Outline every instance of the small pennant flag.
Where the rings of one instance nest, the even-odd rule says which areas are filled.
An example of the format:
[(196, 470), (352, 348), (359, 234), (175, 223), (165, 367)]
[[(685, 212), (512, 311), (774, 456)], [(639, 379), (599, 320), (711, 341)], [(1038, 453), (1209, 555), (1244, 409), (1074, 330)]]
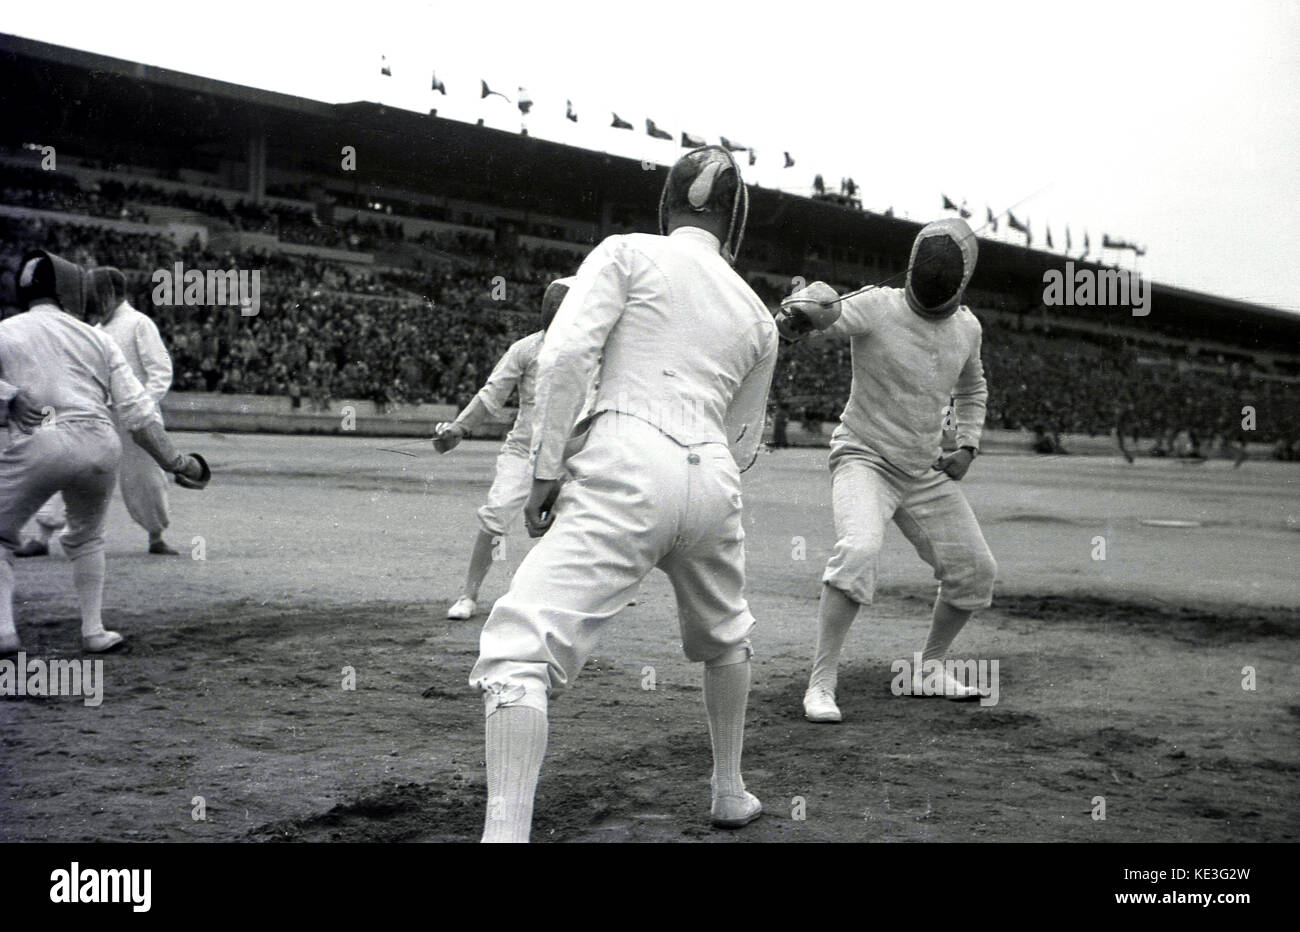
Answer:
[(788, 151), (784, 151), (784, 167), (786, 168), (795, 167), (795, 160), (793, 159)]
[(1070, 229), (1067, 224), (1066, 229), (1066, 241), (1065, 252), (1068, 254), (1072, 249), (1072, 241)]
[(572, 122), (578, 122), (578, 117), (571, 101), (572, 100), (566, 100), (566, 119)]
[(386, 56), (381, 56), (381, 75), (391, 77), (391, 68), (387, 62)]
[(1090, 238), (1088, 232), (1085, 230), (1084, 247), (1083, 253), (1079, 258), (1086, 258), (1090, 252)]
[(649, 136), (653, 138), (667, 140), (672, 140), (672, 134), (657, 127), (655, 123), (652, 119), (646, 119), (646, 131)]
[(527, 115), (530, 111), (533, 105), (533, 101), (525, 88), (522, 86), (518, 88), (518, 97), (517, 106), (522, 115)]
[(1054, 245), (1052, 236), (1050, 226), (1048, 226), (1046, 232), (1046, 244), (1049, 249), (1054, 249)]
[(612, 113), (613, 119), (611, 124), (612, 128), (623, 129), (629, 130), (633, 129), (633, 125), (630, 123), (621, 119), (616, 113)]
[(686, 132), (682, 132), (681, 137), (681, 147), (694, 149), (702, 147), (706, 145), (706, 141), (700, 137), (694, 136)]
[(986, 206), (986, 224), (992, 228), (993, 232), (997, 232), (998, 228), (998, 218), (995, 216), (990, 207)]
[(964, 199), (959, 209), (959, 214), (964, 219), (968, 219), (972, 216), (971, 212), (967, 207), (967, 201)]
[(1019, 221), (1012, 212), (1008, 211), (1007, 214), (1007, 220), (1010, 228), (1019, 232), (1028, 233), (1029, 231), (1028, 227)]
[(485, 99), (489, 96), (499, 96), (508, 101), (509, 99), (501, 92), (491, 90), (489, 86), (485, 80), (481, 80), (481, 99)]
[(959, 209), (957, 204), (952, 201), (947, 195), (943, 195), (943, 210), (949, 210), (956, 211)]
[(750, 148), (748, 158), (748, 165), (752, 167), (756, 164), (757, 153), (756, 149)]
[(431, 84), (431, 91), (439, 92), (446, 96), (446, 91), (445, 84), (439, 80), (435, 71), (432, 75)]
[(1116, 238), (1112, 239), (1109, 235), (1103, 233), (1103, 248), (1108, 248), (1120, 250), (1129, 250), (1134, 252), (1138, 256), (1144, 256), (1147, 250), (1127, 241)]
[(730, 151), (743, 151), (747, 149), (747, 147), (738, 143), (735, 143), (729, 140), (725, 137), (720, 137), (720, 141), (723, 147)]

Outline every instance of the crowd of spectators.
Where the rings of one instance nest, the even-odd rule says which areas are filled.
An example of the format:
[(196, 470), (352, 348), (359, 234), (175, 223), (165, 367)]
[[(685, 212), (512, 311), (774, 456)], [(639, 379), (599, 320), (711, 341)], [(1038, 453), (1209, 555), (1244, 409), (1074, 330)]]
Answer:
[(278, 294), (265, 301), (258, 316), (238, 320), (222, 309), (182, 308), (161, 327), (173, 357), (177, 389), (279, 395), (324, 408), (333, 399), (367, 399), (383, 407), (395, 403), (462, 403), (473, 395), (506, 345), (528, 331), (530, 323), (512, 314), (483, 314), (474, 307), (441, 308), (426, 304), (367, 300), (343, 294), (301, 296)]
[(98, 185), (100, 190), (119, 201), (164, 206), (193, 212), (240, 231), (270, 234), (286, 242), (360, 251), (370, 251), (382, 245), (401, 241), (405, 237), (401, 222), (377, 218), (353, 218), (335, 223), (322, 223), (314, 210), (273, 202), (256, 203), (245, 198), (231, 202), (214, 195), (200, 195), (180, 189), (172, 189), (137, 181), (126, 183), (106, 179)]
[(150, 205), (191, 212), (234, 230), (274, 235), (286, 242), (366, 252), (405, 239), (402, 223), (382, 217), (356, 217), (334, 223), (321, 223), (315, 210), (273, 202), (256, 203), (247, 199), (229, 200), (221, 197), (139, 181), (124, 182), (112, 179), (80, 182), (71, 174), (0, 164), (0, 203), (113, 219), (148, 222)]
[[(381, 403), (466, 403), (511, 341), (535, 329), (541, 293), (549, 280), (574, 273), (581, 257), (565, 249), (514, 249), (504, 256), (489, 233), (428, 232), (417, 240), (443, 253), (433, 270), (377, 268), (273, 252), (214, 253), (193, 242), (180, 248), (168, 237), (59, 222), (10, 220), (0, 241), (0, 261), (13, 270), (23, 249), (41, 245), (87, 266), (115, 265), (126, 270), (134, 304), (156, 317), (176, 363), (175, 389), (285, 395), (310, 405), (341, 398), (368, 399)], [(1109, 335), (1024, 330), (991, 313), (985, 317), (982, 353), (990, 390), (987, 424), (1054, 437), (1068, 433), (1166, 439), (1181, 430), (1202, 438), (1240, 438), (1244, 406), (1253, 409), (1256, 430), (1248, 439), (1274, 443), (1289, 456), (1300, 436), (1299, 386), (1235, 365), (1213, 369)], [(224, 219), (242, 229), (266, 229), (325, 245), (356, 246), (402, 236), (396, 221), (364, 220), (321, 226), (310, 212), (175, 192), (142, 183), (102, 182), (93, 193), (65, 180), (29, 177), (30, 169), (2, 168), (3, 201), (120, 219), (128, 203), (166, 203)], [(851, 374), (849, 341), (828, 339), (783, 348), (772, 387), (772, 402), (787, 418), (812, 423), (837, 419), (848, 395)], [(178, 263), (198, 269), (257, 269), (261, 276), (261, 313), (246, 317), (218, 307), (160, 306), (154, 301), (152, 272)], [(772, 308), (788, 290), (753, 275), (750, 283)]]
[[(509, 264), (478, 256), (430, 273), (370, 269), (316, 258), (255, 252), (219, 253), (202, 249), (196, 242), (180, 249), (163, 236), (124, 233), (90, 226), (31, 221), (8, 224), (0, 241), (0, 256), (8, 289), (0, 303), (13, 305), (12, 278), (23, 251), (44, 247), (87, 266), (115, 265), (126, 271), (131, 302), (154, 316), (173, 357), (175, 390), (288, 395), (298, 403), (324, 405), (331, 399), (362, 399), (384, 404), (421, 402), (463, 404), (472, 396), (509, 344), (537, 328), (541, 294), (546, 282), (573, 271), (573, 266), (545, 271), (537, 255)], [(156, 303), (154, 269), (171, 270), (177, 261), (189, 269), (258, 270), (261, 284), (259, 313), (245, 317), (233, 308)]]
[[(986, 425), (1010, 430), (1039, 431), (1051, 437), (1067, 433), (1102, 437), (1120, 429), (1128, 436), (1164, 442), (1182, 430), (1210, 441), (1255, 440), (1290, 444), (1300, 437), (1300, 384), (1281, 381), (1235, 364), (1216, 369), (1189, 365), (1187, 359), (1138, 350), (1119, 336), (1102, 337), (1084, 333), (1021, 331), (985, 318), (981, 354), (989, 390)], [(774, 378), (772, 396), (792, 418), (813, 421), (836, 420), (848, 399), (851, 377), (850, 345), (846, 339), (811, 340), (783, 349)], [(1246, 408), (1252, 412), (1254, 431), (1242, 431)]]
[(1163, 440), (1182, 431), (1221, 444), (1226, 441), (1294, 439), (1300, 437), (1300, 415), (1295, 404), (1300, 384), (1285, 382), (1236, 364), (1212, 369), (1172, 355), (1159, 356), (1130, 346), (1122, 337), (1096, 337), (1075, 333), (1023, 333), (986, 322), (983, 356), (990, 387), (989, 423), (1012, 429), (1032, 429), (1043, 424), (1050, 432), (1103, 435), (1119, 429), (1128, 437)]
[(141, 222), (148, 218), (141, 210), (129, 206), (120, 194), (119, 187), (110, 183), (82, 185), (70, 176), (33, 168), (4, 165), (0, 165), (0, 203), (42, 210), (79, 213), (101, 218)]
[[(417, 201), (390, 201), (382, 205), (361, 194), (341, 192), (324, 193), (305, 184), (270, 184), (267, 194), (275, 198), (310, 201), (319, 196), (341, 206), (359, 208), (369, 214), (323, 223), (315, 208), (298, 207), (273, 201), (257, 202), (184, 187), (170, 187), (144, 180), (121, 181), (114, 179), (80, 182), (71, 174), (14, 166), (0, 166), (0, 203), (147, 222), (151, 205), (191, 212), (235, 230), (274, 235), (286, 242), (367, 252), (408, 239), (403, 223), (392, 219), (395, 205), (403, 217), (475, 224), (483, 228), (481, 235), (462, 232), (428, 232), (414, 239), (443, 249), (444, 243), (467, 255), (494, 249), (494, 219)], [(584, 235), (566, 226), (535, 220), (516, 220), (509, 223), (514, 233), (579, 243)]]

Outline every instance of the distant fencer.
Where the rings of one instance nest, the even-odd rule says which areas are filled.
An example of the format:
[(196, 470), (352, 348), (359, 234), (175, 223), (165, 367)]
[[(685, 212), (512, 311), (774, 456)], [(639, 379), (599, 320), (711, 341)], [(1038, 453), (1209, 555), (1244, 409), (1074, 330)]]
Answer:
[[(891, 518), (941, 580), (920, 668), (912, 670), (911, 695), (942, 695), (954, 699), (979, 699), (978, 690), (960, 683), (938, 664), (974, 610), (990, 606), (997, 567), (974, 515), (958, 485), (979, 451), (988, 394), (981, 359), (982, 326), (962, 301), (979, 256), (975, 238), (966, 222), (953, 218), (927, 224), (914, 239), (904, 288), (876, 288), (841, 299), (831, 286), (818, 281), (786, 298), (776, 319), (783, 337), (796, 340), (814, 331), (851, 338), (851, 396), (831, 440), (830, 462), (836, 545), (823, 574), (817, 648), (804, 701), (805, 717), (814, 722), (841, 722), (836, 696), (838, 662), (847, 633), (861, 606), (873, 602), (879, 557), (886, 524)], [(956, 421), (956, 451), (943, 455), (940, 441), (950, 400)]]
[[(545, 535), (525, 559), (484, 625), (470, 683), (484, 692), (488, 799), (483, 842), (527, 841), (536, 785), (548, 741), (548, 699), (578, 675), (603, 625), (619, 612), (644, 577), (656, 566), (665, 571), (675, 591), (682, 647), (688, 659), (704, 663), (704, 699), (713, 749), (712, 822), (738, 828), (761, 815), (760, 801), (747, 791), (740, 773), (744, 720), (749, 688), (752, 616), (744, 596), (744, 543), (740, 475), (757, 456), (778, 345), (773, 315), (732, 267), (747, 218), (747, 194), (736, 162), (724, 148), (707, 147), (689, 152), (670, 170), (660, 201), (660, 234), (615, 235), (604, 240), (584, 261), (551, 327), (539, 358), (532, 485), (524, 515), (531, 534)], [(588, 386), (599, 375), (593, 414), (575, 427)]]
[(437, 425), (434, 445), (441, 454), (454, 449), (466, 435), (487, 420), (502, 421), (506, 415), (506, 404), (513, 392), (518, 391), (518, 408), (514, 422), (497, 457), (493, 482), (486, 501), (478, 510), (479, 530), (473, 543), (464, 590), (447, 611), (447, 619), (464, 620), (475, 615), (479, 590), (490, 568), (500, 543), (521, 516), (531, 488), (530, 445), (532, 439), (538, 357), (547, 331), (572, 282), (572, 278), (562, 278), (550, 283), (542, 296), (541, 329), (513, 343), (497, 363), (485, 384), (455, 420)]
[[(106, 309), (104, 319), (98, 326), (114, 339), (135, 376), (159, 411), (172, 382), (172, 362), (155, 323), (146, 315), (132, 307), (127, 299), (125, 277), (121, 271), (111, 266), (90, 270), (91, 284), (97, 298)], [(120, 426), (119, 433), (122, 443), (119, 484), (123, 501), (131, 518), (148, 533), (148, 553), (159, 555), (174, 555), (178, 552), (167, 544), (163, 535), (169, 524), (167, 491), (168, 477), (149, 454), (131, 439), (129, 431)], [(65, 506), (60, 496), (54, 496), (36, 513), (34, 533), (14, 554), (19, 557), (48, 555), (50, 538), (66, 525)]]
[(62, 547), (71, 561), (81, 611), (83, 649), (92, 652), (108, 651), (123, 643), (122, 635), (104, 628), (101, 614), (105, 571), (103, 527), (123, 447), (116, 428), (120, 424), (179, 484), (192, 488), (205, 487), (211, 474), (202, 457), (177, 451), (164, 430), (156, 406), (134, 375), (114, 339), (91, 325), (100, 312), (89, 275), (76, 265), (43, 250), (26, 254), (17, 274), (17, 299), (27, 311), (0, 322), (0, 400), (8, 431), (8, 444), (0, 454), (0, 654), (20, 649), (13, 617), (13, 556), (23, 524), (55, 493), (63, 493), (69, 527), (62, 537)]

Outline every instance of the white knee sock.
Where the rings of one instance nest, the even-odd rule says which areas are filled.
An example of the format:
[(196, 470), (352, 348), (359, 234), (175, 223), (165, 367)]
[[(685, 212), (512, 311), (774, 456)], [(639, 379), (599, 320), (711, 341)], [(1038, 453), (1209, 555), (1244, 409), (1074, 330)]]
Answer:
[(530, 833), (535, 792), (548, 738), (548, 721), (545, 713), (526, 706), (508, 706), (495, 708), (485, 719), (488, 800), (484, 831), (481, 839), (483, 843), (528, 842)]
[(824, 583), (819, 607), (819, 634), (813, 668), (809, 680), (809, 687), (820, 685), (834, 691), (837, 684), (837, 667), (844, 642), (860, 606), (841, 590)]
[(17, 641), (17, 634), (13, 616), (13, 607), (14, 577), (12, 564), (6, 559), (0, 559), (0, 643)]
[(101, 615), (105, 574), (105, 556), (102, 550), (91, 553), (83, 554), (72, 560), (75, 586), (80, 603), (82, 619), (82, 638), (93, 636), (105, 632)]
[(938, 661), (943, 659), (956, 636), (972, 615), (972, 610), (959, 609), (937, 600), (934, 607), (932, 624), (922, 656), (922, 664), (932, 660)]
[(704, 668), (704, 698), (708, 719), (714, 759), (713, 783), (715, 795), (739, 795), (744, 792), (741, 768), (745, 717), (750, 681), (750, 661)]

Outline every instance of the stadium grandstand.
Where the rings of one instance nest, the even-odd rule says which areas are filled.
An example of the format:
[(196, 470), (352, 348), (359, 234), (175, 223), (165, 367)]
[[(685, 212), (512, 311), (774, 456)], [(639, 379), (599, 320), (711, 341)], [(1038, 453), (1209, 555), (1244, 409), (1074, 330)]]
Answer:
[[(88, 265), (115, 265), (127, 271), (133, 303), (156, 318), (175, 361), (175, 392), (289, 397), (294, 408), (323, 409), (338, 399), (367, 399), (383, 411), (405, 405), (466, 403), (508, 343), (535, 328), (541, 291), (550, 279), (572, 273), (592, 246), (611, 233), (655, 230), (654, 204), (664, 169), (644, 170), (641, 162), (372, 103), (329, 104), (235, 85), (0, 34), (0, 94), (6, 115), (0, 130), (0, 305), (14, 311), (13, 271), (24, 249), (41, 246)], [(1156, 453), (1212, 453), (1243, 441), (1266, 445), (1278, 458), (1300, 458), (1300, 315), (1154, 282), (1149, 315), (1135, 317), (1124, 308), (1045, 308), (1042, 276), (1066, 263), (1065, 256), (986, 239), (967, 301), (984, 325), (984, 362), (990, 385), (989, 426), (1039, 437), (1127, 435)], [(897, 278), (920, 224), (842, 203), (754, 187), (741, 272), (772, 307), (792, 289), (792, 277), (826, 280), (842, 290)], [(849, 391), (848, 345), (813, 341), (784, 353), (772, 388), (775, 418), (813, 425), (836, 418)], [(261, 278), (260, 310), (249, 317), (228, 306), (156, 300), (152, 273), (180, 264), (189, 269), (257, 269)], [(1257, 430), (1242, 433), (1244, 406), (1255, 409)]]

